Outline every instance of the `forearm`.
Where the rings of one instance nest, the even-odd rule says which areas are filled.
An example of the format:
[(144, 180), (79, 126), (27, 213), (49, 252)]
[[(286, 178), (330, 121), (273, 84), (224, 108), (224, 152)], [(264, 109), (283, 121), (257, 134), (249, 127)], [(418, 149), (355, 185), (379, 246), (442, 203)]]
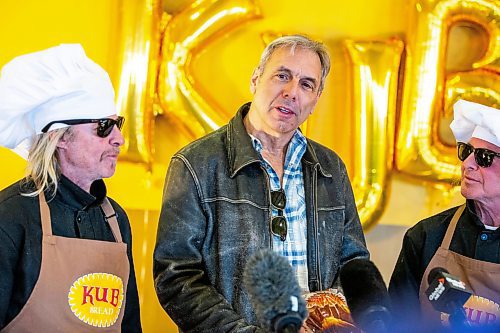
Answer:
[(223, 296), (219, 293), (207, 282), (203, 272), (192, 268), (188, 269), (186, 263), (172, 263), (167, 266), (179, 268), (177, 270), (169, 269), (159, 269), (159, 261), (155, 260), (155, 285), (157, 294), (161, 305), (183, 332), (262, 332), (258, 327), (249, 325), (242, 318), (231, 306)]
[[(216, 290), (214, 286), (210, 284), (208, 276), (204, 269), (202, 255), (197, 246), (200, 242), (197, 236), (202, 231), (195, 227), (194, 223), (187, 225), (183, 222), (169, 220), (168, 227), (162, 228), (164, 221), (160, 221), (160, 226), (154, 255), (153, 270), (156, 292), (160, 303), (167, 313), (183, 332), (258, 332), (258, 328), (247, 324), (220, 292)], [(189, 209), (190, 213), (195, 210)], [(182, 227), (182, 231), (177, 229)]]
[(7, 320), (8, 320), (7, 316), (10, 304), (14, 281), (15, 267), (18, 257), (17, 253), (18, 251), (8, 234), (0, 227), (0, 278), (0, 330), (4, 328), (8, 324)]
[(130, 270), (129, 278), (127, 286), (125, 311), (122, 323), (122, 333), (138, 333), (142, 332), (140, 313), (140, 309), (137, 286), (134, 267), (132, 259), (131, 254), (129, 254), (129, 258)]
[(0, 330), (4, 328), (8, 324), (7, 319), (7, 314), (11, 297), (12, 291), (12, 277), (11, 279), (12, 274), (7, 273), (3, 265), (4, 262), (0, 256), (0, 266), (3, 266), (0, 270)]
[(352, 188), (346, 173), (343, 182), (345, 200), (345, 211), (344, 234), (344, 238), (342, 252), (341, 257), (342, 255), (341, 265), (348, 261), (355, 258), (369, 258), (369, 253), (366, 244), (361, 224), (357, 210)]
[(174, 157), (170, 164), (165, 183), (164, 195), (158, 228), (153, 267), (156, 291), (161, 305), (183, 332), (257, 332), (259, 328), (247, 324), (240, 314), (235, 311), (228, 300), (211, 284), (206, 269), (207, 260), (203, 256), (202, 249), (207, 239), (206, 230), (213, 221), (208, 218), (203, 206), (203, 192), (199, 185), (199, 181), (191, 166), (187, 166), (187, 161), (181, 158)]
[(419, 293), (420, 283), (419, 272), (417, 272), (419, 265), (418, 251), (416, 251), (415, 247), (405, 235), (402, 248), (390, 280), (389, 287), (389, 295), (390, 295), (394, 310), (401, 319), (405, 318), (406, 321), (413, 320), (418, 317), (420, 310)]

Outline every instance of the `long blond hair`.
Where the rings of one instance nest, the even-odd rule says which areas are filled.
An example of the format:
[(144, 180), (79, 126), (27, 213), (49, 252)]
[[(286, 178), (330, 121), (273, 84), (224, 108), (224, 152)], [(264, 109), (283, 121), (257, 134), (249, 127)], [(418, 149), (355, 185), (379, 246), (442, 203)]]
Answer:
[(35, 138), (29, 152), (28, 161), (24, 183), (25, 186), (33, 181), (34, 187), (23, 187), (23, 195), (28, 196), (36, 196), (49, 188), (49, 196), (52, 197), (57, 193), (58, 181), (61, 173), (58, 160), (57, 145), (60, 139), (66, 135), (73, 135), (69, 127), (53, 130), (47, 133), (38, 134)]

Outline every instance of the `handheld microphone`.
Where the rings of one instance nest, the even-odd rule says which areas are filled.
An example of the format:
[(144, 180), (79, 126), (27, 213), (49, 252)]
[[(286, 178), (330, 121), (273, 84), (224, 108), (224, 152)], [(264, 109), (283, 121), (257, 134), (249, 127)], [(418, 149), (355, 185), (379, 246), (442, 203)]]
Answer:
[(308, 314), (305, 301), (301, 295), (301, 291), (292, 269), (286, 258), (279, 255), (270, 250), (261, 250), (249, 259), (244, 270), (243, 277), (243, 283), (248, 293), (257, 318), (264, 329), (271, 332), (286, 333), (298, 333), (301, 327)]
[(446, 269), (439, 267), (435, 267), (429, 272), (428, 279), (429, 286), (425, 293), (435, 310), (449, 314), (449, 321), (452, 326), (457, 327), (468, 327), (469, 324), (466, 318), (465, 311), (463, 307), (464, 303), (469, 299), (472, 293), (459, 278), (451, 275)]
[(388, 292), (380, 272), (370, 260), (360, 258), (351, 260), (341, 267), (340, 272), (340, 279), (343, 291), (354, 322), (366, 333), (386, 333), (391, 332), (392, 317), (390, 311), (391, 307)]

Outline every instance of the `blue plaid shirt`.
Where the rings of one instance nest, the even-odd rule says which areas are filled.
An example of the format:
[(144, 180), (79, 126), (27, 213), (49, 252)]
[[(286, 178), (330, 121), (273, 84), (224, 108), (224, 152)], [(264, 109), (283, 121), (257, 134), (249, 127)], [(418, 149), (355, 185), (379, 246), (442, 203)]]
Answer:
[[(297, 129), (288, 146), (284, 165), (283, 186), (286, 196), (286, 205), (284, 213), (287, 221), (287, 235), (285, 241), (281, 241), (279, 236), (272, 235), (273, 241), (273, 250), (287, 258), (294, 271), (300, 286), (304, 292), (308, 292), (307, 248), (306, 209), (302, 168), (301, 159), (305, 152), (307, 145), (307, 141), (304, 135)], [(263, 149), (261, 142), (251, 134), (253, 148), (258, 152), (262, 160), (262, 165), (269, 175), (271, 190), (279, 190), (281, 186), (278, 175), (267, 161), (263, 158), (261, 153)], [(276, 208), (272, 208), (272, 215), (277, 217), (278, 213)]]

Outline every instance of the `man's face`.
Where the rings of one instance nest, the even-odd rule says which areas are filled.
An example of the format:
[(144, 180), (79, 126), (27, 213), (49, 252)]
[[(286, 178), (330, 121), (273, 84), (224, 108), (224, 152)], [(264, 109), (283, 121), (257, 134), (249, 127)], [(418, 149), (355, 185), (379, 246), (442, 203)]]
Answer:
[(250, 111), (252, 124), (258, 131), (263, 131), (269, 135), (277, 137), (294, 132), (308, 117), (313, 112), (320, 95), (321, 65), (319, 56), (313, 51), (297, 47), (292, 54), (290, 48), (281, 48), (274, 51), (267, 63), (262, 73), (255, 71), (251, 80), (251, 91), (254, 95)]
[[(94, 180), (111, 177), (114, 174), (120, 147), (124, 143), (124, 139), (120, 131), (116, 125), (108, 136), (103, 138), (98, 136), (96, 130), (98, 124), (92, 123), (72, 126), (70, 134), (63, 137), (58, 144), (58, 157), (62, 173), (78, 185), (91, 184)], [(116, 115), (108, 117), (116, 120)]]
[[(479, 167), (474, 159), (474, 155), (472, 152), (462, 163), (461, 192), (464, 197), (468, 199), (472, 199), (483, 203), (500, 202), (500, 158), (495, 157), (491, 166), (486, 168)], [(468, 142), (475, 148), (486, 148), (498, 153), (500, 152), (500, 147), (486, 141), (477, 138), (473, 138)]]

